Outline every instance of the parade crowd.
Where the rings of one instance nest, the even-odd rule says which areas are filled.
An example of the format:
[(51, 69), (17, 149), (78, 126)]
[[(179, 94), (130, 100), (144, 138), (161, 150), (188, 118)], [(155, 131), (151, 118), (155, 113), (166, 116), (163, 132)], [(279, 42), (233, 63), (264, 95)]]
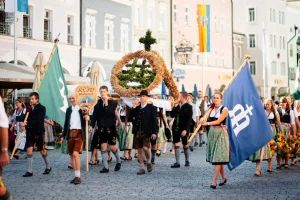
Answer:
[[(72, 105), (66, 111), (65, 121), (62, 134), (57, 140), (57, 144), (61, 144), (61, 150), (70, 155), (70, 162), (68, 167), (74, 171), (74, 176), (71, 180), (70, 184), (80, 184), (82, 180), (80, 172), (81, 167), (80, 156), (84, 148), (85, 140), (89, 140), (90, 145), (86, 148), (91, 151), (91, 156), (88, 164), (91, 166), (103, 164), (100, 173), (109, 173), (108, 162), (112, 162), (112, 154), (117, 161), (113, 171), (121, 171), (122, 161), (130, 161), (136, 158), (139, 164), (137, 175), (153, 172), (156, 157), (164, 155), (169, 151), (167, 144), (172, 141), (172, 147), (170, 151), (174, 156), (175, 163), (170, 168), (181, 168), (180, 157), (182, 153), (185, 159), (184, 167), (194, 167), (189, 154), (194, 151), (194, 147), (206, 145), (206, 161), (214, 165), (214, 173), (210, 187), (215, 189), (228, 183), (224, 168), (229, 162), (229, 155), (230, 149), (229, 138), (225, 122), (229, 112), (227, 108), (222, 105), (222, 93), (216, 92), (210, 100), (207, 95), (203, 98), (201, 90), (195, 97), (192, 93), (181, 92), (180, 101), (176, 101), (171, 97), (167, 98), (171, 103), (171, 110), (155, 107), (149, 99), (150, 95), (147, 91), (142, 90), (139, 96), (139, 101), (134, 101), (131, 107), (111, 98), (105, 85), (99, 88), (100, 95), (99, 99), (93, 110), (87, 114), (76, 103), (76, 93), (70, 93), (68, 97)], [(52, 169), (45, 145), (45, 137), (49, 141), (53, 141), (53, 134), (46, 134), (48, 125), (53, 125), (52, 121), (46, 118), (46, 108), (39, 103), (39, 94), (33, 91), (30, 95), (30, 105), (27, 109), (24, 103), (20, 98), (15, 101), (16, 109), (5, 116), (2, 99), (0, 107), (1, 152), (0, 169), (9, 163), (3, 155), (8, 153), (8, 147), (4, 140), (8, 141), (11, 136), (8, 131), (15, 133), (16, 146), (16, 150), (13, 155), (14, 159), (19, 159), (21, 151), (27, 151), (27, 168), (23, 177), (33, 177), (33, 149), (39, 151), (45, 163), (44, 175), (49, 175)], [(262, 97), (261, 101), (272, 130), (274, 137), (270, 142), (252, 155), (248, 159), (257, 165), (253, 176), (262, 176), (262, 161), (268, 161), (268, 173), (273, 173), (273, 161), (276, 156), (277, 170), (286, 169), (295, 165), (299, 156), (300, 138), (300, 101), (294, 101), (289, 97), (282, 97), (278, 103)], [(9, 199), (10, 195), (0, 180), (0, 193), (1, 199)], [(196, 137), (189, 141), (191, 135), (200, 124), (201, 126)], [(86, 120), (88, 124), (88, 138), (86, 138)], [(210, 112), (208, 119), (204, 118), (205, 112)], [(161, 96), (153, 95), (152, 99), (159, 99)], [(99, 161), (99, 150), (103, 162)], [(219, 174), (222, 178), (218, 184)], [(122, 150), (124, 155), (119, 155)], [(25, 120), (27, 113), (29, 117)]]

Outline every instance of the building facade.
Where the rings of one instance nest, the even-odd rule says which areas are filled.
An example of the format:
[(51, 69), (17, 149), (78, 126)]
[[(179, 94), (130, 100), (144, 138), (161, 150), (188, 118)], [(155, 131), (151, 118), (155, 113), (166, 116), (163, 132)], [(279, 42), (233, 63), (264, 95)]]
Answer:
[(105, 84), (111, 89), (109, 80), (113, 66), (127, 53), (131, 51), (132, 37), (132, 0), (103, 0), (99, 1), (83, 1), (82, 8), (82, 72), (84, 76), (89, 72), (92, 61), (98, 61), (103, 68), (106, 74)]
[[(54, 40), (59, 34), (59, 50), (61, 63), (64, 71), (66, 73), (74, 75), (79, 75), (80, 61), (80, 1), (76, 0), (54, 0), (50, 1), (44, 0), (29, 0), (29, 13), (17, 13), (18, 20), (16, 33), (18, 38), (17, 47), (17, 59), (19, 64), (32, 67), (35, 58), (39, 52), (43, 52), (45, 57), (48, 58), (52, 50), (54, 44)], [(13, 63), (14, 59), (14, 24), (9, 21), (13, 21), (5, 11), (5, 0), (0, 0), (0, 60)]]
[[(233, 74), (233, 68), (232, 21), (232, 5), (231, 0), (224, 0), (220, 1), (210, 0), (188, 0), (184, 1), (178, 0), (173, 0), (172, 11), (172, 64), (174, 77), (176, 77), (179, 89), (180, 91), (183, 84), (185, 89), (188, 92), (192, 92), (196, 83), (198, 90), (202, 90), (206, 95), (210, 89), (213, 92), (222, 90), (229, 82)], [(202, 53), (199, 52), (199, 37), (198, 26), (197, 5), (202, 4), (210, 5), (210, 52)], [(179, 50), (181, 46), (185, 46), (187, 51), (183, 53)]]
[[(270, 98), (277, 99), (279, 94), (283, 94), (288, 92), (288, 78), (287, 55), (287, 47), (288, 35), (286, 30), (287, 24), (287, 18), (286, 1), (284, 0), (265, 1), (255, 0), (250, 1), (246, 0), (233, 0), (234, 32), (238, 33), (242, 33), (246, 36), (244, 41), (246, 44), (242, 51), (244, 55), (250, 55), (251, 58), (249, 62), (251, 72), (259, 94)], [(264, 85), (263, 67), (265, 67), (265, 86)], [(236, 70), (239, 65), (235, 63)], [(267, 44), (265, 49), (263, 44)], [(263, 61), (265, 58), (266, 64)], [(266, 40), (263, 39), (265, 35)], [(233, 48), (238, 48), (237, 46)]]

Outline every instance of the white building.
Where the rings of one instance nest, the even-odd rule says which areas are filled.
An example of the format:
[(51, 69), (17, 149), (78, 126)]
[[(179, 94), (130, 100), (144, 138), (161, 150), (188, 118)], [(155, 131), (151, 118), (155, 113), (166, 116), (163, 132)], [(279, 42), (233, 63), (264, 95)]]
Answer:
[[(246, 40), (246, 46), (242, 53), (251, 55), (250, 65), (250, 69), (260, 95), (264, 95), (263, 86), (263, 29), (267, 30), (267, 36), (269, 43), (269, 52), (267, 56), (268, 64), (270, 67), (266, 69), (266, 78), (265, 97), (271, 97), (274, 99), (278, 99), (278, 94), (282, 94), (288, 92), (288, 79), (287, 56), (287, 43), (289, 36), (287, 33), (287, 17), (286, 0), (263, 0), (265, 1), (257, 0), (233, 0), (234, 22), (234, 32), (245, 34)], [(235, 63), (235, 67), (240, 66)]]
[[(296, 43), (299, 37), (300, 40), (300, 1), (291, 1), (287, 0), (287, 9), (286, 7), (287, 15), (287, 20), (286, 18), (287, 25), (286, 29), (287, 35), (288, 40), (292, 39), (288, 45), (288, 62), (290, 69), (290, 93), (294, 92), (297, 86), (297, 79), (296, 75), (297, 57), (297, 45)], [(298, 28), (295, 35), (295, 26), (298, 27)]]
[[(17, 46), (17, 59), (19, 64), (31, 67), (38, 52), (43, 52), (45, 57), (48, 58), (54, 45), (54, 39), (60, 34), (58, 43), (61, 62), (64, 72), (74, 75), (79, 75), (80, 61), (80, 1), (76, 0), (29, 0), (29, 13), (17, 13), (18, 20), (17, 27), (17, 35), (18, 39)], [(8, 23), (9, 20), (4, 7), (5, 0), (0, 0), (0, 60), (8, 62), (14, 62), (14, 25)]]
[(152, 45), (152, 50), (158, 51), (164, 59), (168, 68), (170, 69), (171, 60), (171, 56), (170, 50), (171, 52), (170, 44), (171, 39), (170, 30), (170, 0), (133, 0), (132, 10), (133, 9), (132, 15), (133, 17), (133, 48), (132, 46), (133, 51), (144, 49), (144, 45), (139, 43), (139, 38), (144, 37), (148, 28), (152, 31), (152, 37), (156, 38), (157, 44)]

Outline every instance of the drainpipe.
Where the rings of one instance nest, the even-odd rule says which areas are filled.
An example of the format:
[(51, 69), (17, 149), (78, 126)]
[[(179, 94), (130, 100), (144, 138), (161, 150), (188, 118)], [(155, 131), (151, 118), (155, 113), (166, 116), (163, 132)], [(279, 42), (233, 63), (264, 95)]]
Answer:
[(294, 30), (295, 30), (294, 36), (287, 42), (287, 60), (288, 74), (288, 93), (290, 93), (290, 73), (289, 58), (289, 46), (288, 46), (291, 41), (295, 38), (297, 33), (295, 32), (299, 29), (298, 28), (295, 24), (294, 26)]
[(82, 4), (82, 0), (80, 0), (80, 35), (79, 33), (80, 37), (80, 43), (79, 58), (79, 76), (82, 76), (82, 15), (83, 11)]

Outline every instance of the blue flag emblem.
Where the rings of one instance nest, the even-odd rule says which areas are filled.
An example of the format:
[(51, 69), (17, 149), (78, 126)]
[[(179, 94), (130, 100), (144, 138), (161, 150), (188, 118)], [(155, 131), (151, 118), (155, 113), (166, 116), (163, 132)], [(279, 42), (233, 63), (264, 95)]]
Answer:
[(230, 161), (228, 165), (229, 169), (232, 170), (242, 163), (242, 162), (268, 143), (273, 138), (273, 134), (262, 104), (249, 70), (248, 61), (225, 92), (223, 96), (223, 105), (228, 108), (229, 112), (226, 123), (228, 128), (229, 139), (231, 151), (230, 152)]

